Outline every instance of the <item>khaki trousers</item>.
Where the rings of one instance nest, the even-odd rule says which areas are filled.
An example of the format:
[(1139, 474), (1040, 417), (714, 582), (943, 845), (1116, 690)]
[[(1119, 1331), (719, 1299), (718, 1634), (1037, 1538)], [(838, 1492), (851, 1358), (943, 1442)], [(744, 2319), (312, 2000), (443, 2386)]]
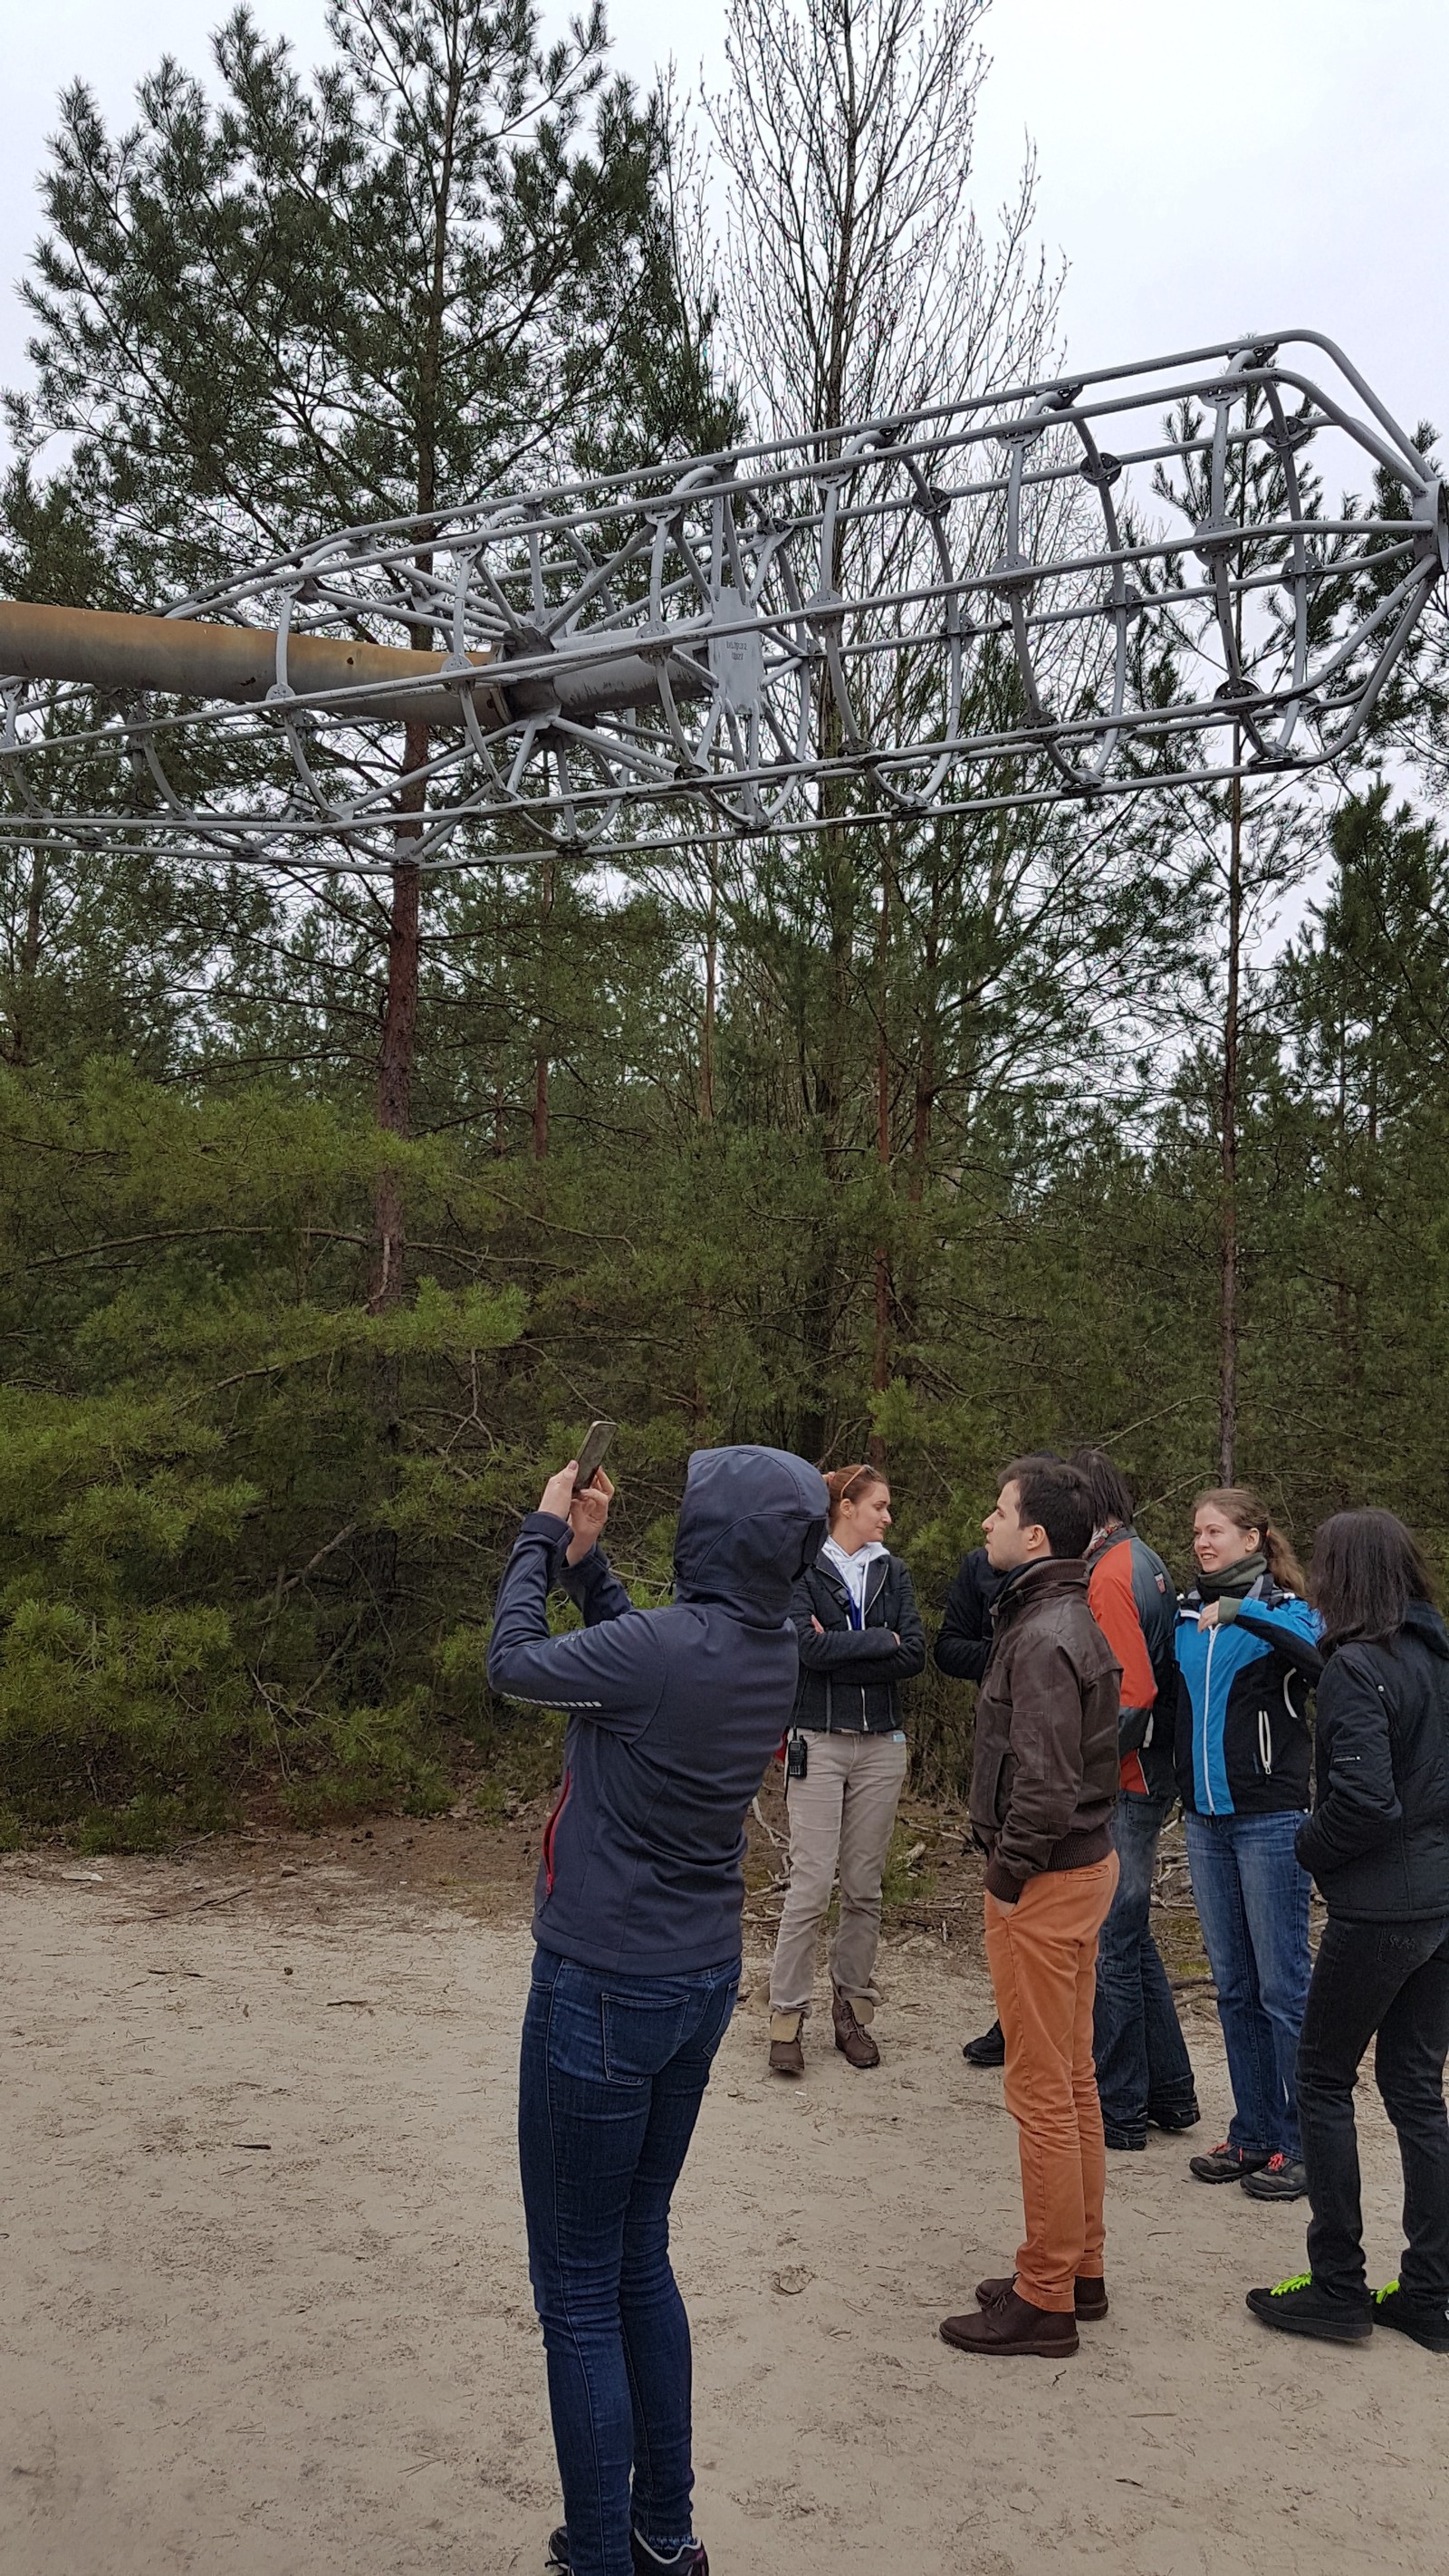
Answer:
[(1120, 1866), (1115, 1851), (1097, 1864), (1081, 1869), (1044, 1872), (1028, 1880), (1014, 1906), (985, 1894), (985, 1945), (1006, 2048), (1004, 2100), (1017, 2123), (1026, 2236), (1015, 2257), (1018, 2294), (1040, 2309), (1073, 2314), (1075, 2278), (1103, 2276), (1106, 2153), (1093, 2059), (1093, 2025), (1097, 1940), (1116, 1886)]
[(842, 1993), (853, 2000), (878, 2000), (873, 1980), (879, 1940), (882, 1878), (908, 1761), (904, 1735), (807, 1732), (808, 1760), (806, 1779), (788, 1781), (787, 1802), (790, 1827), (790, 1879), (771, 1972), (771, 2012), (807, 2010), (812, 1998), (819, 1933), (829, 1906), (838, 1860), (840, 1885), (839, 1921), (830, 1949), (830, 1974)]

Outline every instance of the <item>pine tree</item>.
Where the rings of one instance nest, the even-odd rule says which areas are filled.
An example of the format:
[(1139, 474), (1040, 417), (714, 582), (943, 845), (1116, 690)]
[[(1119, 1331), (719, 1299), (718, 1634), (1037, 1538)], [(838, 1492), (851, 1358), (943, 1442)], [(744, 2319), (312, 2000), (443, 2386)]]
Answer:
[[(13, 436), (27, 458), (58, 432), (72, 442), (64, 489), (119, 597), (153, 610), (331, 527), (419, 515), (498, 483), (556, 479), (578, 456), (617, 444), (681, 371), (658, 189), (664, 148), (661, 114), (606, 74), (602, 7), (546, 45), (530, 0), (340, 0), (328, 16), (335, 54), (309, 81), (240, 7), (214, 40), (220, 102), (169, 58), (141, 88), (137, 124), (113, 138), (83, 83), (69, 90), (43, 198), (47, 221), (29, 286), (35, 390), (11, 403)], [(396, 858), (385, 922), (364, 895), (350, 906), (355, 933), (386, 961), (375, 1109), (384, 1132), (409, 1131), (422, 935), (415, 842), (429, 743), (415, 724), (400, 743)], [(383, 1309), (403, 1291), (403, 1214), (394, 1160), (380, 1163), (370, 1302)]]

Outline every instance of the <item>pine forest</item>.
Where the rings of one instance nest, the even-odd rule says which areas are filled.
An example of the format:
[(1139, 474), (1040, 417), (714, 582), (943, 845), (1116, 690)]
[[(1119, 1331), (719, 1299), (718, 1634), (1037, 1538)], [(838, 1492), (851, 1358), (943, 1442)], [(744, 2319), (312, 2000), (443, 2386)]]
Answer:
[[(678, 846), (606, 867), (488, 846), (456, 873), (383, 879), (8, 847), (0, 876), (0, 1842), (64, 1830), (89, 1848), (146, 1847), (272, 1801), (294, 1821), (534, 1791), (555, 1761), (556, 1720), (490, 1700), (483, 1671), (493, 1586), (519, 1516), (596, 1415), (618, 1420), (613, 1556), (642, 1603), (666, 1597), (674, 1513), (692, 1448), (742, 1439), (888, 1468), (899, 1543), (932, 1615), (1014, 1452), (1100, 1441), (1132, 1479), (1144, 1534), (1183, 1573), (1196, 1489), (1251, 1481), (1303, 1549), (1324, 1513), (1360, 1502), (1401, 1513), (1449, 1575), (1449, 869), (1445, 626), (1436, 610), (1352, 761), (1318, 777), (1061, 808)], [(729, 80), (721, 97), (633, 89), (612, 68), (602, 7), (550, 35), (531, 0), (335, 0), (327, 59), (314, 71), (237, 9), (202, 65), (159, 62), (120, 128), (78, 80), (60, 107), (29, 267), (27, 379), (8, 395), (0, 594), (79, 606), (160, 609), (310, 531), (432, 508), (436, 499), (837, 423), (1045, 373), (1062, 360), (1056, 274), (1039, 241), (1031, 161), (1005, 210), (976, 204), (971, 183), (986, 0), (729, 0)], [(970, 1693), (931, 1675), (911, 1691), (916, 1786), (954, 1798), (970, 1754)], [(1276, 494), (1246, 473), (1235, 499), (1246, 547)]]

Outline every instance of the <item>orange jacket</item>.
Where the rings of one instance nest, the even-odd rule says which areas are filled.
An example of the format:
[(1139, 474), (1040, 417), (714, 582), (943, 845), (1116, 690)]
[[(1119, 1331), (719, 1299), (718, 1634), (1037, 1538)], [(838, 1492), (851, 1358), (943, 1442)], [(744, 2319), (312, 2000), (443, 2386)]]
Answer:
[[(1175, 1596), (1159, 1559), (1129, 1530), (1110, 1537), (1090, 1560), (1088, 1595), (1090, 1607), (1121, 1668), (1121, 1708), (1125, 1733), (1141, 1735), (1130, 1723), (1134, 1715), (1155, 1710), (1158, 1689), (1138, 1596), (1138, 1585), (1150, 1586), (1151, 1611), (1169, 1623), (1175, 1610)], [(1131, 1794), (1147, 1794), (1150, 1785), (1139, 1750), (1124, 1753), (1120, 1766), (1120, 1787)], [(1164, 1749), (1170, 1752), (1170, 1732)]]

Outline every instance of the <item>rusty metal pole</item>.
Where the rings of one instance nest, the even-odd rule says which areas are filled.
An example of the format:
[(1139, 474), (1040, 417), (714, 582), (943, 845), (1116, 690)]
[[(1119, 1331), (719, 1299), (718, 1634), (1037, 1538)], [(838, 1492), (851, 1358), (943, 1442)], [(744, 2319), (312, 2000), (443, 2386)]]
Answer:
[[(0, 670), (16, 678), (263, 704), (277, 691), (278, 639), (276, 629), (2, 600), (0, 604)], [(440, 673), (453, 657), (343, 638), (293, 633), (287, 637), (285, 658), (290, 688), (296, 696), (344, 694), (348, 708), (362, 718), (458, 727), (461, 677), (444, 691), (422, 691), (416, 684)], [(468, 656), (480, 673), (490, 667), (491, 653)]]

